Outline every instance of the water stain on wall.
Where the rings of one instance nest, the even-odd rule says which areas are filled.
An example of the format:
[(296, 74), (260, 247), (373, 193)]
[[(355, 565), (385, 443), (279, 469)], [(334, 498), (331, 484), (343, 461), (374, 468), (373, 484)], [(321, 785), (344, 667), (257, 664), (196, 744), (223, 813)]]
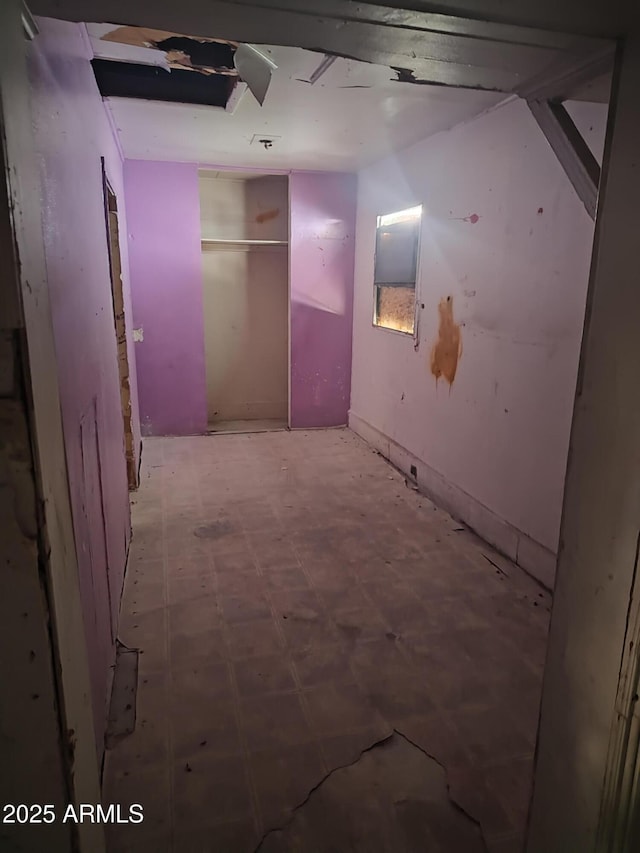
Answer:
[(278, 208), (274, 208), (263, 212), (259, 214), (255, 217), (255, 221), (260, 224), (262, 224), (266, 222), (274, 219), (278, 216), (280, 212)]
[(431, 353), (431, 371), (437, 382), (442, 376), (451, 386), (454, 381), (456, 374), (459, 360), (462, 354), (462, 343), (460, 326), (454, 322), (453, 313), (453, 299), (451, 295), (440, 300), (438, 307), (439, 321), (438, 337)]

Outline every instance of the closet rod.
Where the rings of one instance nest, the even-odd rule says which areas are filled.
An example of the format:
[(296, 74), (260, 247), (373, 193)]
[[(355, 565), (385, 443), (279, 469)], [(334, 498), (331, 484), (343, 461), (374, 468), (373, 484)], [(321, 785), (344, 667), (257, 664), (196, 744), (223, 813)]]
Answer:
[(227, 239), (202, 238), (201, 243), (214, 244), (256, 245), (273, 246), (283, 246), (288, 245), (288, 241), (275, 240)]

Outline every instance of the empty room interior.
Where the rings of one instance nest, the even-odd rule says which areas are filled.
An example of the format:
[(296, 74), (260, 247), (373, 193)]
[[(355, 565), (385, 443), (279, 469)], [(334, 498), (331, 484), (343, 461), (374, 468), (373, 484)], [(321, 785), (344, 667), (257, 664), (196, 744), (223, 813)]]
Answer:
[[(22, 174), (13, 203), (32, 215), (12, 218), (16, 246), (30, 246), (23, 289), (17, 323), (28, 345), (18, 389), (27, 414), (10, 429), (23, 430), (32, 492), (42, 498), (32, 518), (6, 527), (14, 565), (32, 565), (34, 581), (19, 600), (39, 602), (40, 629), (20, 603), (7, 623), (13, 644), (43, 668), (26, 680), (20, 654), (2, 675), (19, 685), (3, 720), (10, 765), (34, 767), (33, 776), (2, 783), (6, 802), (112, 803), (131, 819), (0, 827), (2, 849), (222, 853), (306, 851), (550, 853), (589, 849), (602, 792), (612, 710), (589, 748), (576, 738), (569, 763), (558, 752), (561, 686), (580, 655), (564, 636), (567, 593), (554, 605), (558, 556), (572, 552), (565, 485), (586, 318), (601, 176), (606, 173), (615, 42), (608, 38), (475, 20), (365, 16), (366, 2), (340, 24), (267, 4), (221, 3), (220, 22), (195, 4), (142, 3), (135, 13), (110, 3), (9, 2), (3, 15), (2, 84), (7, 175)], [(558, 816), (568, 765), (582, 778), (572, 819)], [(16, 437), (6, 442), (11, 477), (25, 476)], [(27, 721), (44, 734), (38, 755), (21, 734)], [(574, 681), (603, 696), (585, 672)]]

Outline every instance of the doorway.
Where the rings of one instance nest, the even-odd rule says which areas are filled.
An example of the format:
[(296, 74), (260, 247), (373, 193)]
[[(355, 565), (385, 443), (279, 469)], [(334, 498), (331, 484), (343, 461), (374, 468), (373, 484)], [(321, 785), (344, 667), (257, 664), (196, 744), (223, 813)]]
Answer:
[(122, 413), (123, 417), (128, 486), (130, 491), (137, 489), (139, 484), (139, 474), (135, 456), (132, 415), (129, 362), (128, 358), (125, 310), (122, 277), (122, 266), (119, 235), (118, 212), (117, 198), (107, 178), (103, 157), (102, 160), (102, 171), (111, 285), (116, 339)]
[(203, 301), (208, 424), (209, 432), (253, 432), (286, 428), (288, 424), (288, 322), (289, 286), (288, 237), (289, 223), (288, 176), (200, 170), (199, 177), (202, 241)]

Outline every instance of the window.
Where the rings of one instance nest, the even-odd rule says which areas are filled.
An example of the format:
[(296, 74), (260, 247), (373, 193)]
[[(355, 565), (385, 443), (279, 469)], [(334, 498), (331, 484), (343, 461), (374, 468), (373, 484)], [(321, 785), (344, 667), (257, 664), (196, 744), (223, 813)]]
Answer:
[(413, 335), (415, 320), (415, 294), (418, 252), (422, 210), (421, 205), (393, 213), (377, 216), (374, 274), (374, 325)]

